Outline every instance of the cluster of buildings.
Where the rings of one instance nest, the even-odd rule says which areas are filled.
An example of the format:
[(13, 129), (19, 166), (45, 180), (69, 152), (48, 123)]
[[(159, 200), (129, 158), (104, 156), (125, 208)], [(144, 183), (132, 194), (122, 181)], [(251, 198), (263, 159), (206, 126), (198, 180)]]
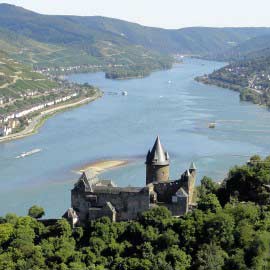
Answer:
[(10, 135), (13, 131), (13, 130), (19, 126), (20, 126), (20, 121), (16, 118), (12, 119), (8, 119), (5, 123), (4, 121), (1, 117), (0, 120), (0, 136), (6, 136)]
[(62, 67), (40, 68), (37, 70), (35, 71), (37, 72), (44, 75), (51, 76), (51, 74), (55, 72), (58, 73), (70, 73), (80, 71), (86, 69), (99, 69), (103, 67), (102, 65), (76, 65), (74, 66)]
[(270, 74), (266, 71), (260, 71), (255, 74), (252, 68), (253, 67), (245, 66), (228, 66), (230, 67), (225, 67), (224, 70), (229, 73), (233, 74), (238, 77), (243, 78), (247, 80), (249, 88), (254, 90), (259, 93), (261, 93), (260, 90), (263, 91), (270, 90)]
[(46, 108), (49, 107), (56, 105), (62, 102), (65, 102), (69, 100), (78, 96), (78, 93), (74, 93), (66, 96), (61, 97), (57, 98), (54, 100), (42, 103), (42, 104), (35, 105), (27, 109), (9, 114), (4, 116), (0, 116), (0, 136), (7, 136), (11, 134), (15, 127), (16, 129), (20, 123), (19, 119), (22, 118)]
[(146, 178), (144, 187), (119, 187), (111, 180), (100, 179), (90, 171), (87, 171), (82, 174), (71, 191), (71, 206), (62, 217), (68, 219), (72, 226), (83, 226), (91, 220), (106, 216), (113, 221), (126, 221), (136, 219), (140, 213), (155, 207), (164, 206), (170, 210), (173, 216), (180, 216), (188, 212), (194, 206), (193, 199), (196, 177), (196, 165), (192, 162), (190, 166), (178, 179), (170, 180), (170, 158), (168, 152), (165, 151), (158, 136), (153, 147), (147, 154), (146, 159)]

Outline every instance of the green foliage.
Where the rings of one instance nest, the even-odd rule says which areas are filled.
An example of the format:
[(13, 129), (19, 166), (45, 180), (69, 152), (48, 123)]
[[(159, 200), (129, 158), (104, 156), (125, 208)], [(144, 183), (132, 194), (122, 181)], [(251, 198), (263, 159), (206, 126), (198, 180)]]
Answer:
[[(263, 159), (255, 155), (246, 166), (233, 168), (225, 182), (221, 185), (217, 185), (209, 178), (205, 177), (201, 183), (198, 208), (179, 218), (172, 217), (167, 208), (161, 207), (156, 207), (141, 214), (137, 221), (113, 223), (107, 216), (91, 222), (84, 228), (78, 228), (72, 229), (69, 223), (63, 219), (56, 221), (54, 225), (44, 226), (41, 221), (31, 217), (18, 217), (13, 214), (8, 214), (0, 221), (0, 270), (41, 269), (47, 270), (51, 269), (62, 270), (68, 269), (113, 270), (204, 270), (259, 270), (270, 269), (270, 206), (263, 200), (253, 200), (257, 197), (261, 198), (260, 194), (253, 191), (262, 192), (261, 188), (269, 177), (268, 166), (269, 158)], [(244, 192), (240, 189), (242, 181), (251, 189), (244, 188)], [(219, 203), (217, 198), (223, 199), (223, 208)], [(231, 189), (228, 197), (227, 188)], [(233, 181), (233, 185), (229, 181)]]
[(14, 231), (14, 226), (12, 224), (8, 223), (3, 223), (5, 224), (0, 224), (0, 245), (2, 245), (8, 241), (11, 237)]
[(224, 204), (230, 200), (233, 197), (237, 198), (240, 201), (251, 201), (263, 205), (267, 205), (270, 201), (269, 190), (267, 186), (270, 182), (270, 176), (269, 172), (270, 168), (270, 158), (268, 157), (263, 160), (259, 160), (258, 157), (253, 157), (248, 164), (241, 166), (242, 167), (237, 166), (231, 169), (221, 188), (217, 193), (220, 201)]
[(164, 230), (168, 225), (169, 222), (170, 224), (171, 216), (171, 212), (165, 207), (157, 207), (155, 208), (154, 208), (141, 214), (139, 218), (140, 222), (145, 226), (147, 226), (147, 225), (159, 228), (160, 230)]
[(208, 194), (215, 193), (218, 188), (219, 187), (217, 183), (216, 183), (209, 177), (204, 176), (201, 181), (201, 185), (197, 188), (198, 190), (198, 196), (201, 197), (202, 197)]
[(198, 209), (202, 210), (203, 211), (217, 212), (218, 211), (221, 209), (221, 206), (216, 195), (214, 194), (207, 194), (199, 199), (198, 204)]
[(45, 215), (45, 212), (43, 208), (39, 206), (35, 205), (33, 206), (29, 209), (28, 214), (30, 217), (38, 219), (39, 218), (40, 218)]
[(201, 246), (196, 255), (196, 269), (201, 270), (222, 270), (225, 264), (225, 258), (226, 260), (228, 256), (226, 253), (221, 247), (214, 244), (205, 244)]

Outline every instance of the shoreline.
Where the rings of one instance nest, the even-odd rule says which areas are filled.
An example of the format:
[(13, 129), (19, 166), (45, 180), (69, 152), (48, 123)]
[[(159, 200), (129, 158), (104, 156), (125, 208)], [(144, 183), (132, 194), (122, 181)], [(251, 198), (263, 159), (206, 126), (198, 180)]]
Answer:
[(100, 174), (109, 170), (116, 169), (114, 168), (122, 167), (126, 166), (132, 162), (129, 160), (98, 160), (91, 163), (87, 164), (76, 170), (74, 171), (79, 174), (89, 170), (92, 170), (93, 174), (96, 176)]
[[(244, 90), (242, 91), (236, 88), (240, 86), (238, 85), (236, 85), (227, 83), (223, 83), (217, 80), (213, 80), (211, 79), (205, 80), (203, 76), (199, 76), (194, 78), (195, 81), (202, 84), (211, 86), (215, 86), (221, 88), (239, 93), (239, 98), (240, 102), (246, 102), (251, 103), (257, 106), (263, 107), (267, 109), (269, 109), (269, 108), (266, 103), (255, 102), (254, 100), (247, 100), (242, 98), (241, 95), (245, 91), (250, 91), (254, 92), (254, 90), (249, 88), (244, 88)], [(257, 93), (255, 93), (255, 95), (260, 95)]]
[(28, 126), (23, 130), (17, 133), (11, 134), (7, 136), (3, 137), (0, 137), (0, 143), (19, 139), (36, 134), (38, 131), (49, 118), (61, 112), (87, 104), (96, 100), (102, 97), (103, 93), (104, 92), (98, 91), (96, 94), (91, 97), (84, 98), (80, 100), (77, 100), (74, 102), (69, 103), (60, 105), (56, 107), (49, 109), (40, 112), (39, 115), (35, 116), (29, 126)]

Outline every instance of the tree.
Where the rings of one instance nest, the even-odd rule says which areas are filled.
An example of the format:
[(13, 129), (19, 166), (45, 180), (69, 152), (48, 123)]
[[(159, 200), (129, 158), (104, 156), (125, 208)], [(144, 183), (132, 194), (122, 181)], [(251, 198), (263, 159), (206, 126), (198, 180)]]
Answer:
[(45, 215), (45, 212), (43, 208), (39, 206), (35, 205), (33, 206), (28, 210), (28, 214), (30, 217), (38, 219)]
[(170, 263), (172, 266), (174, 270), (184, 270), (189, 269), (189, 268), (191, 264), (191, 256), (187, 255), (184, 251), (177, 249), (179, 248), (173, 247), (166, 252), (166, 261)]
[(270, 237), (269, 232), (263, 231), (258, 231), (255, 235), (252, 242), (251, 242), (250, 246), (247, 251), (246, 255), (247, 265), (252, 269), (256, 269), (260, 270), (269, 269), (270, 265), (269, 257), (270, 247)]
[(230, 201), (230, 198), (237, 196), (239, 201), (251, 201), (257, 203), (261, 205), (266, 205), (270, 203), (270, 199), (269, 188), (266, 186), (270, 184), (270, 158), (268, 157), (262, 160), (257, 156), (253, 156), (248, 164), (241, 166), (236, 166), (232, 169), (230, 171), (227, 178), (224, 182), (222, 188), (218, 192), (218, 196), (223, 205)]
[(208, 220), (204, 223), (204, 232), (203, 234), (205, 238), (209, 242), (217, 243), (221, 245), (226, 248), (230, 248), (234, 241), (234, 221), (233, 217), (228, 214), (221, 212), (216, 213), (218, 214), (212, 214), (208, 216)]
[(61, 219), (57, 221), (57, 222), (53, 227), (51, 233), (52, 231), (52, 234), (59, 237), (60, 236), (62, 236), (66, 238), (70, 237), (72, 234), (72, 230), (70, 225), (66, 219)]
[(204, 176), (201, 181), (201, 184), (199, 188), (198, 189), (198, 193), (199, 197), (202, 197), (208, 194), (214, 193), (214, 195), (219, 187), (219, 185), (213, 181), (210, 177)]
[(221, 249), (221, 247), (214, 244), (205, 244), (200, 247), (200, 248), (197, 253), (195, 258), (196, 262), (196, 269), (201, 270), (222, 270), (225, 263), (225, 259), (226, 259), (228, 255), (225, 251)]
[(172, 217), (171, 213), (166, 207), (160, 206), (161, 207), (156, 207), (149, 210), (141, 214), (140, 215), (139, 219), (140, 223), (146, 226), (148, 225), (159, 228), (162, 232), (167, 226), (169, 221), (170, 222)]
[(200, 198), (198, 202), (198, 209), (204, 211), (208, 211), (213, 212), (215, 213), (221, 209), (221, 206), (216, 195), (214, 194), (207, 194)]
[(0, 246), (2, 245), (10, 239), (14, 232), (14, 227), (13, 225), (8, 223), (3, 223), (5, 224), (0, 224)]
[(159, 248), (159, 249), (164, 250), (168, 249), (168, 248), (173, 246), (174, 245), (178, 244), (178, 236), (173, 230), (169, 229), (167, 231), (161, 234), (157, 240), (157, 244)]

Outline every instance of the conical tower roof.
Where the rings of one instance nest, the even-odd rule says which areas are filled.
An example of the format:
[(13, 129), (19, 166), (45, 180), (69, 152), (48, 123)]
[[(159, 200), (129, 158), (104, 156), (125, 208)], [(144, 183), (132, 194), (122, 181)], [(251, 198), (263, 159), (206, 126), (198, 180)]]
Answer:
[(194, 162), (192, 162), (189, 169), (192, 170), (197, 170), (196, 166)]
[(160, 139), (158, 135), (157, 137), (153, 147), (151, 151), (148, 152), (146, 160), (146, 164), (159, 165), (169, 165), (169, 155), (167, 151), (166, 153), (160, 141)]

